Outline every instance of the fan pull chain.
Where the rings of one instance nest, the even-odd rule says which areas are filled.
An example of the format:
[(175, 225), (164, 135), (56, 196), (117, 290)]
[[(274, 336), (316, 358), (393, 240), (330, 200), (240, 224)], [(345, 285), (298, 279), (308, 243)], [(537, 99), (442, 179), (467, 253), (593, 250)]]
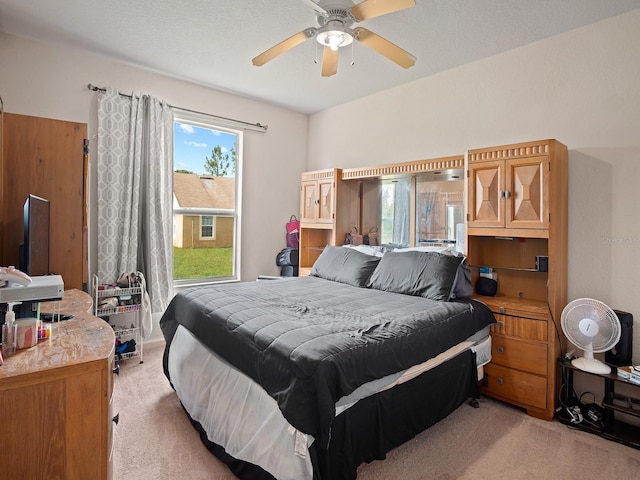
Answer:
[(354, 56), (354, 43), (356, 42), (352, 42), (351, 45), (351, 55), (352, 57), (351, 62), (351, 66), (353, 66), (355, 65)]
[(314, 63), (317, 64), (318, 64), (318, 45), (320, 45), (316, 42), (313, 42), (316, 44), (315, 53)]

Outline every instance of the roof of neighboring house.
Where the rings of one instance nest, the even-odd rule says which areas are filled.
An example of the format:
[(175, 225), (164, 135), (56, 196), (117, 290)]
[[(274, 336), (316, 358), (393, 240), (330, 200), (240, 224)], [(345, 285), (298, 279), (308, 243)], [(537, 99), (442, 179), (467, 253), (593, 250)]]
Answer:
[(174, 195), (180, 208), (191, 207), (209, 208), (232, 209), (235, 207), (235, 178), (193, 174), (181, 173), (174, 172)]

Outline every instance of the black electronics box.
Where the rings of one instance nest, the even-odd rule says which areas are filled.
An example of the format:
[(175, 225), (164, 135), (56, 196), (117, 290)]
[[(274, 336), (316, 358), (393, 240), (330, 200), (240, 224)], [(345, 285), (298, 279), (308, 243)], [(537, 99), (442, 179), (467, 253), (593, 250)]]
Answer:
[(548, 256), (536, 256), (536, 270), (540, 272), (548, 272)]
[(627, 366), (632, 364), (633, 321), (633, 315), (630, 313), (613, 309), (621, 323), (621, 334), (619, 342), (611, 349), (605, 353), (605, 363), (616, 366)]

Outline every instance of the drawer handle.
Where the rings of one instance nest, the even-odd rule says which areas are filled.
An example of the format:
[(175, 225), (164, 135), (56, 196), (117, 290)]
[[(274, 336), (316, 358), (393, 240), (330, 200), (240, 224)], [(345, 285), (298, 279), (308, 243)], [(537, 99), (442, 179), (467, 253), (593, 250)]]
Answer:
[(119, 375), (120, 371), (120, 366), (118, 363), (114, 369), (113, 368), (113, 373), (117, 375)]
[[(501, 313), (505, 313), (505, 308), (503, 307), (499, 307), (499, 312)], [(504, 325), (504, 322), (500, 322), (503, 323)]]
[(498, 376), (497, 381), (498, 385), (502, 385), (504, 382), (503, 378), (499, 377)]
[(499, 320), (498, 325), (500, 328), (504, 328), (505, 327), (505, 323), (504, 321), (500, 321)]
[(499, 346), (498, 348), (497, 346), (497, 352), (503, 354), (505, 350), (503, 346)]
[(112, 420), (116, 425), (119, 423), (119, 413), (115, 415)]

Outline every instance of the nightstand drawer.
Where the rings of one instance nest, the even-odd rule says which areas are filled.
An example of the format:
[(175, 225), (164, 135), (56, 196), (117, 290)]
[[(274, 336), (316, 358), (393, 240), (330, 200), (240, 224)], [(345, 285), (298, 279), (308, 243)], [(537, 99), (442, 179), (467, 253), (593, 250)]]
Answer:
[(486, 385), (483, 389), (485, 393), (500, 399), (542, 409), (546, 408), (546, 378), (531, 374), (503, 367), (490, 363), (484, 367), (486, 381)]
[(491, 334), (495, 333), (517, 338), (530, 340), (534, 340), (542, 342), (546, 342), (548, 338), (547, 332), (548, 328), (547, 322), (541, 320), (505, 315), (494, 313), (497, 323), (491, 326)]
[(502, 335), (492, 334), (492, 343), (491, 362), (502, 366), (540, 375), (547, 376), (547, 344), (528, 340), (522, 340)]

